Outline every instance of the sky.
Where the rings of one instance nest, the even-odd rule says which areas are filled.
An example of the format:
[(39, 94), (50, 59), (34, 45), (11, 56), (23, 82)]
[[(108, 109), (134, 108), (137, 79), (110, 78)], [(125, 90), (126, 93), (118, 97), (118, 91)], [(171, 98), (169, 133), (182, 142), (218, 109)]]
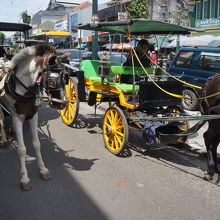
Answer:
[[(50, 0), (0, 0), (0, 22), (21, 22), (20, 15), (21, 12), (25, 10), (27, 10), (29, 15), (31, 15), (31, 16), (40, 10), (45, 10), (48, 5), (49, 1)], [(98, 4), (100, 4), (110, 1), (108, 0), (98, 0)], [(79, 0), (82, 2), (86, 1), (87, 0)], [(60, 1), (64, 1), (65, 3), (65, 0), (58, 0)], [(93, 0), (89, 0), (87, 1), (92, 1)]]

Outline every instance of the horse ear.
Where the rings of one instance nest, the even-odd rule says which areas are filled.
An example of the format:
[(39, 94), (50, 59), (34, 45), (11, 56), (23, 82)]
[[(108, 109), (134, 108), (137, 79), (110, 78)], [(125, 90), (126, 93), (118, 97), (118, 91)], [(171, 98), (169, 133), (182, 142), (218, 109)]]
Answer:
[(49, 54), (46, 54), (42, 56), (37, 57), (36, 60), (36, 66), (40, 66), (43, 70), (48, 69), (46, 68), (50, 65), (50, 61), (52, 58), (52, 57), (56, 56), (52, 53), (47, 53)]
[(44, 69), (46, 69), (50, 64), (51, 66), (51, 61), (52, 59), (52, 63), (56, 61), (54, 61), (55, 59), (54, 60), (55, 56), (53, 53), (48, 53), (50, 54), (46, 54), (42, 57), (44, 57), (43, 68)]
[(61, 60), (68, 58), (70, 55), (71, 57), (71, 53), (65, 53), (59, 56)]

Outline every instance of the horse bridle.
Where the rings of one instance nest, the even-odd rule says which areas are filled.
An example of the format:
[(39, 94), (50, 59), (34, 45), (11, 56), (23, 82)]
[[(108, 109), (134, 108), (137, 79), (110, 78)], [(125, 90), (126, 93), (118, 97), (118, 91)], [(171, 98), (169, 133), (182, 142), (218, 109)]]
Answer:
[[(51, 101), (59, 103), (65, 103), (68, 101), (66, 100), (62, 100), (51, 97), (50, 95), (46, 96), (40, 95), (41, 92), (42, 94), (43, 87), (41, 87), (41, 83), (43, 77), (45, 80), (50, 82), (49, 84), (51, 85), (52, 80), (54, 83), (54, 79), (51, 77), (46, 76), (49, 74), (42, 74), (40, 73), (38, 78), (35, 84), (34, 85), (36, 88), (36, 92), (34, 92), (29, 88), (23, 84), (19, 78), (18, 78), (14, 72), (13, 72), (9, 74), (8, 73), (5, 83), (5, 89), (16, 101), (21, 102), (27, 102), (31, 100), (39, 99), (42, 101), (47, 102), (51, 102)], [(17, 82), (29, 93), (28, 95), (26, 94), (22, 95), (16, 92), (15, 90), (16, 86), (16, 82)]]

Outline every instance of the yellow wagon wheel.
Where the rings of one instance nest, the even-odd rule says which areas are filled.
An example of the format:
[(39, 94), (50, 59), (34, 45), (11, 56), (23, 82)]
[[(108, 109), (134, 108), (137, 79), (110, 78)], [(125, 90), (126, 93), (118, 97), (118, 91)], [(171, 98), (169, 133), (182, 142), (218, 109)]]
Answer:
[(123, 112), (119, 107), (115, 106), (110, 106), (107, 110), (104, 116), (103, 127), (103, 136), (106, 148), (112, 153), (116, 155), (120, 154), (124, 148), (128, 140), (128, 124), (125, 116)]
[[(184, 114), (184, 110), (176, 106), (170, 106), (166, 108), (165, 113), (167, 113), (169, 116), (174, 117), (182, 116)], [(188, 121), (184, 120), (186, 121), (178, 121), (180, 122), (179, 129), (183, 131), (187, 131), (189, 128)], [(185, 137), (180, 137), (175, 144), (178, 144), (185, 143), (186, 139), (187, 141), (187, 136), (183, 136)]]
[(79, 105), (78, 94), (77, 85), (74, 79), (70, 78), (69, 81), (68, 85), (65, 86), (66, 95), (67, 95), (69, 101), (68, 101), (67, 105), (64, 109), (60, 111), (60, 113), (62, 120), (66, 125), (71, 126), (74, 124), (77, 118), (79, 109)]

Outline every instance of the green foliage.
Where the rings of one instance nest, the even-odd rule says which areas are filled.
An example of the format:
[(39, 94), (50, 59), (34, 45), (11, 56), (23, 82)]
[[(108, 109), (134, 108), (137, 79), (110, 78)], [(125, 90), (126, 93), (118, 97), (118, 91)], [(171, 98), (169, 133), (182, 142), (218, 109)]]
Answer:
[(20, 13), (20, 16), (24, 24), (25, 23), (30, 24), (31, 20), (31, 16), (29, 16), (27, 10), (23, 11)]
[(130, 0), (130, 4), (127, 7), (128, 14), (129, 18), (149, 18), (149, 14), (148, 10), (149, 4), (148, 0), (132, 0), (131, 2)]
[(3, 45), (5, 40), (5, 37), (4, 33), (0, 32), (0, 44)]

